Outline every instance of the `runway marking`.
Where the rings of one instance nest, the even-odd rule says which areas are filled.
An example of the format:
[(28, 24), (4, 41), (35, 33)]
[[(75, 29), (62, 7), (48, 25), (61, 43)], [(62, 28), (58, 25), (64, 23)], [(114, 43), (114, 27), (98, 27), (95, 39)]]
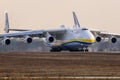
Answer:
[(46, 78), (55, 79), (59, 78), (62, 79), (66, 79), (64, 78), (69, 79), (120, 79), (120, 77), (0, 77), (3, 79), (10, 79), (14, 78), (21, 79), (25, 79), (29, 78), (34, 79)]

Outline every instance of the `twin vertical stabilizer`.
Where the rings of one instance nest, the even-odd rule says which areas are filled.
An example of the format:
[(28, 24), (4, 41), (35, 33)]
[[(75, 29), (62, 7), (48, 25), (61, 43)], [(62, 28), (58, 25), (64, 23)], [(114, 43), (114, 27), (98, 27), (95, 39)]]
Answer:
[(7, 11), (5, 11), (4, 15), (5, 13), (5, 25), (4, 29), (5, 33), (9, 33), (9, 20)]
[[(5, 27), (4, 28), (5, 33), (9, 33), (9, 18), (8, 18), (8, 12), (6, 10), (4, 14), (5, 14)], [(73, 18), (74, 18), (74, 26), (75, 28), (80, 28), (80, 25), (76, 15), (75, 12), (73, 12)], [(27, 30), (18, 30), (18, 31), (27, 31)], [(13, 30), (16, 30), (17, 31), (17, 29), (13, 29)], [(12, 30), (12, 29), (11, 29)]]
[(9, 21), (8, 12), (6, 10), (4, 14), (5, 16), (5, 24), (4, 29), (5, 33), (9, 33), (9, 31), (27, 31), (29, 30), (21, 29), (11, 29), (9, 25)]
[(80, 26), (79, 22), (75, 13), (74, 11), (73, 13), (74, 23), (74, 27), (79, 28)]

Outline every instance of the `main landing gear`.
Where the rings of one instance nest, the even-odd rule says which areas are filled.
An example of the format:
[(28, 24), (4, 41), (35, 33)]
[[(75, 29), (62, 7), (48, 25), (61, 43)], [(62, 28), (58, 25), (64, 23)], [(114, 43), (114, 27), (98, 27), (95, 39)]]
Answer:
[(89, 49), (87, 47), (81, 48), (75, 49), (77, 48), (73, 49), (62, 49), (62, 48), (58, 46), (53, 46), (55, 47), (51, 47), (53, 48), (49, 51), (52, 52), (61, 52), (63, 50), (64, 51), (77, 52), (89, 52)]
[(51, 48), (50, 52), (61, 52), (61, 48), (56, 46), (57, 47), (52, 47), (52, 50)]
[(68, 51), (73, 52), (89, 52), (88, 48), (81, 48), (77, 49), (71, 49)]
[(89, 49), (86, 47), (82, 48), (80, 48), (79, 51), (84, 52), (89, 52)]

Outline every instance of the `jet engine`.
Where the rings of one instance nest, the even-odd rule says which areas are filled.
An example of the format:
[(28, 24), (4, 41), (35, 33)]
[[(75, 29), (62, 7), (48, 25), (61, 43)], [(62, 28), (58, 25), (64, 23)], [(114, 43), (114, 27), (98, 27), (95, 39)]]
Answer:
[(46, 34), (46, 38), (42, 40), (44, 40), (44, 42), (51, 43), (55, 42), (55, 37), (50, 34), (47, 32)]
[(112, 43), (116, 43), (117, 42), (117, 38), (115, 37), (108, 38), (110, 37), (106, 38), (103, 38), (99, 36), (96, 37), (96, 42), (102, 42), (100, 41), (106, 42), (107, 41)]
[(111, 43), (116, 43), (117, 42), (117, 38), (115, 37), (111, 37), (110, 39)]
[(48, 36), (47, 38), (46, 36), (46, 41), (49, 43), (53, 43), (55, 40), (56, 39), (52, 36)]
[(99, 36), (96, 37), (96, 42), (101, 42), (102, 40), (103, 39)]
[(24, 43), (32, 43), (32, 38), (28, 36), (26, 38), (25, 36)]
[(3, 44), (9, 45), (11, 42), (12, 41), (8, 38), (4, 38), (2, 41), (2, 45)]

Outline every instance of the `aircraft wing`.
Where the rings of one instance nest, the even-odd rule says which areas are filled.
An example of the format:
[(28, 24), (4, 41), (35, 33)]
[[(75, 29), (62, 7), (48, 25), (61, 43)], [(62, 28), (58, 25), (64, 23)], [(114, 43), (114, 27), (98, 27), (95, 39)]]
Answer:
[(108, 37), (113, 37), (120, 38), (120, 34), (110, 33), (104, 31), (96, 30), (90, 30), (95, 36)]
[(59, 36), (64, 34), (66, 32), (66, 28), (59, 28), (57, 29), (53, 29), (41, 30), (37, 30), (23, 31), (19, 32), (11, 33), (0, 34), (0, 38), (8, 37), (9, 38), (13, 37), (14, 38), (19, 38), (27, 36), (34, 37), (41, 37), (39, 38), (44, 37), (45, 37), (47, 33), (51, 34), (51, 35), (55, 34), (53, 35), (58, 35), (59, 33)]

